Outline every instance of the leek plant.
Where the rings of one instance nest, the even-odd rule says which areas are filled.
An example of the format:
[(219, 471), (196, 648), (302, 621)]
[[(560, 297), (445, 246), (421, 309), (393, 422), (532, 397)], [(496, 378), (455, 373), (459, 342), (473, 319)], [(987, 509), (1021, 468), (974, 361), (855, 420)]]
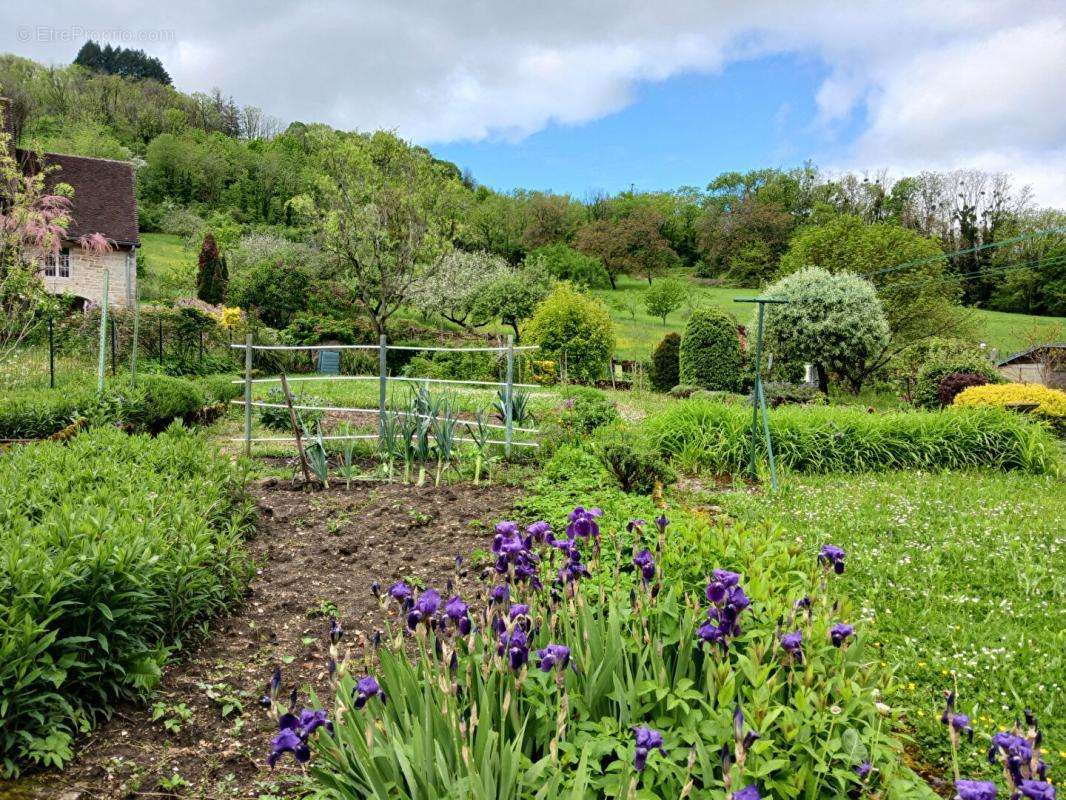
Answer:
[(474, 471), (474, 484), (479, 486), (482, 467), (488, 466), (491, 460), (488, 456), (489, 441), (491, 436), (491, 429), (488, 424), (488, 414), (484, 409), (480, 409), (475, 413), (475, 424), (466, 423), (465, 427), (469, 436), (473, 441), (476, 447)]
[(435, 486), (439, 487), (445, 470), (449, 467), (456, 449), (456, 434), (458, 426), (458, 417), (453, 413), (450, 399), (446, 397), (439, 402), (435, 404), (433, 417), (429, 420), (432, 430), (436, 460)]
[(314, 434), (311, 433), (301, 419), (301, 425), (304, 437), (309, 440), (305, 448), (305, 454), (309, 468), (316, 479), (322, 484), (323, 488), (328, 488), (328, 478), (329, 470), (328, 457), (323, 440), (320, 426), (316, 424)]

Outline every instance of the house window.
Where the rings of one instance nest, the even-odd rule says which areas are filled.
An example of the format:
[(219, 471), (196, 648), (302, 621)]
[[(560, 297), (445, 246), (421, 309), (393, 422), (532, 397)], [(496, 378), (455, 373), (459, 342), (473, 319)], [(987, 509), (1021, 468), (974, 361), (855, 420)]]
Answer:
[(45, 256), (44, 261), (44, 275), (48, 277), (70, 278), (70, 258), (69, 249), (65, 248), (58, 253), (52, 253)]

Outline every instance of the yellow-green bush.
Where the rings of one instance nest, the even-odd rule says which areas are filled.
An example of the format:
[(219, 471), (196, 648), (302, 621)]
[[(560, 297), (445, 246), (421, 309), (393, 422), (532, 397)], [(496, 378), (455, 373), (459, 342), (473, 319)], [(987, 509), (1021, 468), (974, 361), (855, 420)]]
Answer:
[(1060, 434), (1066, 433), (1066, 391), (1054, 389), (1038, 384), (1007, 383), (971, 387), (959, 393), (954, 400), (954, 406), (971, 407), (987, 406), (998, 407), (1005, 407), (1017, 404), (1037, 404), (1034, 414), (1048, 422)]

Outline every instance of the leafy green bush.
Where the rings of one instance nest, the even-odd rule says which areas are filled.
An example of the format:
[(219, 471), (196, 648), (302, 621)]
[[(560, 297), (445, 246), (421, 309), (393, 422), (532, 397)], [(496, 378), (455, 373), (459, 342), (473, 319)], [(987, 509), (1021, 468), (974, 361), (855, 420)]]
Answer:
[(1003, 379), (989, 360), (979, 352), (961, 353), (947, 351), (943, 354), (931, 353), (930, 358), (918, 371), (913, 397), (914, 404), (920, 408), (933, 409), (941, 407), (939, 390), (941, 382), (949, 375), (957, 373), (969, 373), (985, 377), (988, 383), (1004, 383)]
[(700, 387), (688, 384), (677, 384), (670, 389), (669, 392), (670, 396), (679, 399), (688, 399), (694, 392), (701, 391)]
[(610, 288), (610, 278), (601, 260), (573, 249), (561, 241), (534, 249), (526, 257), (526, 264), (546, 272), (556, 279), (568, 281), (583, 287), (593, 289), (603, 289)]
[(240, 376), (233, 374), (218, 374), (204, 377), (197, 381), (207, 402), (226, 403), (241, 396), (244, 390), (243, 384), (233, 382), (240, 380)]
[(186, 379), (162, 375), (145, 374), (138, 377), (136, 387), (124, 380), (107, 389), (104, 394), (122, 398), (122, 409), (117, 420), (139, 431), (159, 432), (176, 419), (187, 419), (206, 404), (205, 394), (198, 385)]
[(649, 373), (650, 383), (655, 390), (662, 392), (668, 392), (678, 384), (679, 374), (679, 353), (681, 338), (677, 333), (669, 333), (660, 342), (653, 351)]
[(676, 481), (676, 475), (655, 449), (636, 435), (634, 431), (621, 429), (610, 431), (607, 435), (603, 436), (598, 444), (598, 454), (604, 466), (617, 482), (618, 486), (626, 493), (651, 494), (658, 483), (665, 487)]
[(265, 324), (275, 328), (285, 328), (296, 313), (306, 308), (311, 281), (308, 273), (300, 267), (280, 261), (264, 260), (246, 271), (236, 274), (229, 282), (226, 294), (226, 305), (237, 306), (252, 313)]
[(84, 385), (51, 389), (17, 390), (0, 396), (0, 439), (23, 439), (46, 438), (59, 432), (80, 419), (96, 425), (121, 425), (134, 430), (155, 432), (164, 428), (174, 419), (187, 419), (205, 404), (205, 395), (197, 385), (185, 379), (153, 374), (141, 374), (135, 388), (126, 377), (106, 385), (103, 395), (96, 392), (95, 387)]
[[(770, 412), (770, 427), (777, 463), (800, 472), (857, 472), (902, 469), (934, 470), (975, 468), (1016, 469), (1036, 473), (1054, 473), (1062, 469), (1055, 439), (1043, 428), (1015, 414), (994, 409), (948, 409), (941, 412), (900, 412), (871, 414), (861, 409), (840, 407), (788, 406)], [(751, 415), (747, 409), (692, 399), (675, 405), (646, 421), (645, 430), (663, 454), (685, 467), (737, 474), (744, 468), (748, 455)]]
[(45, 438), (61, 431), (81, 416), (97, 402), (95, 388), (76, 386), (57, 389), (22, 389), (4, 392), (0, 400), (0, 439), (28, 439)]
[(679, 383), (713, 390), (732, 391), (739, 389), (742, 358), (737, 322), (732, 316), (715, 309), (699, 309), (694, 312), (687, 323), (679, 350)]
[(525, 334), (531, 342), (540, 346), (540, 356), (557, 359), (562, 365), (569, 380), (581, 383), (592, 382), (601, 376), (615, 348), (614, 324), (606, 307), (599, 301), (564, 284), (555, 288), (537, 307), (525, 330)]
[[(277, 386), (269, 390), (266, 401), (279, 407), (260, 407), (259, 412), (260, 420), (264, 426), (272, 430), (285, 433), (291, 433), (292, 429), (291, 419), (287, 405), (284, 392)], [(331, 404), (326, 400), (317, 396), (293, 393), (292, 398), (294, 406), (325, 406)], [(309, 427), (322, 421), (325, 412), (321, 411), (295, 408), (296, 413), (299, 420)]]
[(603, 426), (614, 423), (620, 419), (616, 406), (604, 392), (590, 387), (570, 387), (566, 394), (564, 404), (573, 427), (577, 432), (588, 434)]
[(162, 666), (184, 633), (237, 598), (251, 570), (240, 543), (250, 508), (242, 493), (243, 477), (230, 460), (214, 456), (202, 439), (176, 426), (154, 439), (104, 428), (79, 434), (67, 443), (41, 442), (0, 453), (0, 591), (6, 602), (0, 618), (0, 774), (11, 777), (24, 765), (58, 766), (70, 758), (72, 734), (97, 720), (114, 702), (143, 694), (157, 682)]

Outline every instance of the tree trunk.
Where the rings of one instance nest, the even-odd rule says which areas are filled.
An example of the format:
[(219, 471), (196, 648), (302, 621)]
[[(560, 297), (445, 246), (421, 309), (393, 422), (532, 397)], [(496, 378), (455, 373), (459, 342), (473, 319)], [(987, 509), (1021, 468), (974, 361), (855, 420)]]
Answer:
[(816, 364), (815, 369), (817, 374), (819, 390), (827, 396), (829, 392), (827, 371), (822, 364)]

